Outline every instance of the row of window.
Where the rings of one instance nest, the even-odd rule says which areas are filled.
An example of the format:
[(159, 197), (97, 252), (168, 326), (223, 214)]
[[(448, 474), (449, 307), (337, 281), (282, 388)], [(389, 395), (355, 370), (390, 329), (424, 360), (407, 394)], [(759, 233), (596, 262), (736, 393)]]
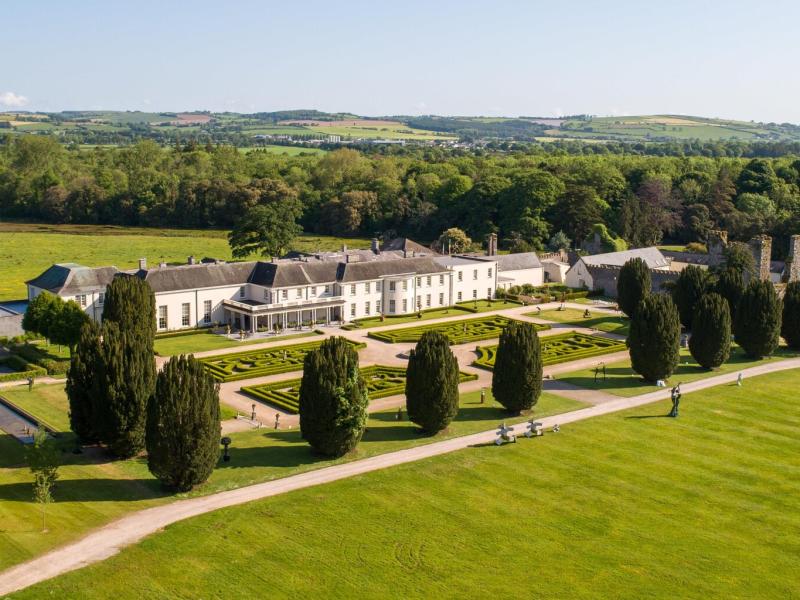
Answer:
[[(473, 280), (478, 280), (479, 276), (479, 270), (474, 268), (473, 273)], [(493, 270), (491, 267), (487, 269), (487, 278), (491, 279), (493, 276)], [(458, 271), (457, 279), (459, 282), (463, 281), (463, 271)]]
[[(83, 294), (84, 295), (79, 295), (75, 296), (75, 302), (83, 308), (87, 308), (87, 295)], [(97, 300), (98, 305), (103, 305), (104, 301), (105, 293), (101, 291), (98, 295), (98, 302)]]
[[(167, 329), (168, 325), (168, 305), (158, 305), (158, 329)], [(191, 308), (190, 303), (182, 303), (181, 308), (181, 327), (189, 327), (191, 323)], [(210, 325), (212, 321), (212, 300), (205, 300), (203, 303), (203, 318), (202, 320), (205, 325)]]

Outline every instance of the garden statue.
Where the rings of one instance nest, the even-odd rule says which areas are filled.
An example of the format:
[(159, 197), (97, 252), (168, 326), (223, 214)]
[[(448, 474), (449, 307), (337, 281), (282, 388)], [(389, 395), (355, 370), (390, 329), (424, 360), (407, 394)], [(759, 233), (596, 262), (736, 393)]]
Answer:
[(513, 432), (515, 428), (507, 426), (504, 421), (500, 426), (499, 430), (496, 432), (498, 436), (494, 443), (499, 446), (505, 443), (516, 443), (516, 437)]

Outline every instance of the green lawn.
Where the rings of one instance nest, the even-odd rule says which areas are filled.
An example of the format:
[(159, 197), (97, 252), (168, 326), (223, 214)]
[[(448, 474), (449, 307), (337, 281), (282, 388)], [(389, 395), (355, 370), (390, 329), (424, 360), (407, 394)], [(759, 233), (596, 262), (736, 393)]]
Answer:
[(477, 447), (217, 511), (172, 525), (102, 563), (45, 582), (14, 596), (19, 598), (64, 597), (133, 599), (142, 597), (331, 598), (537, 597), (548, 598), (794, 598), (800, 596), (797, 564), (800, 515), (796, 498), (800, 497), (800, 414), (792, 390), (800, 386), (800, 373), (796, 369), (749, 380), (745, 387), (724, 386), (684, 396), (679, 419), (662, 418), (670, 406), (666, 401), (565, 426), (560, 433), (509, 445)]
[[(625, 350), (627, 349), (625, 342), (618, 340), (572, 332), (540, 338), (543, 366), (552, 365)], [(488, 369), (494, 369), (497, 345), (477, 347), (478, 357), (473, 364)]]
[[(130, 228), (109, 226), (51, 225), (1, 223), (0, 228), (0, 262), (3, 266), (3, 276), (0, 280), (0, 300), (22, 299), (28, 297), (24, 281), (34, 278), (54, 263), (74, 262), (88, 266), (102, 266), (113, 265), (119, 268), (135, 268), (140, 257), (147, 257), (149, 264), (156, 264), (161, 260), (171, 263), (184, 263), (191, 254), (197, 258), (210, 257), (231, 260), (231, 255), (226, 236), (227, 231)], [(316, 235), (302, 235), (292, 245), (292, 249), (308, 251), (339, 249), (343, 242), (352, 247), (369, 247), (369, 240), (340, 238)]]
[[(560, 381), (586, 388), (601, 390), (614, 395), (629, 397), (657, 390), (655, 384), (644, 382), (631, 368), (630, 359), (606, 365), (606, 380), (595, 383), (594, 368), (579, 370), (558, 376)], [(688, 349), (682, 349), (680, 363), (676, 370), (667, 382), (670, 386), (679, 383), (686, 383), (725, 373), (735, 372), (750, 367), (756, 366), (766, 361), (774, 361), (797, 356), (799, 354), (783, 347), (778, 350), (774, 357), (760, 361), (747, 358), (739, 348), (734, 345), (729, 361), (716, 370), (709, 371), (699, 366), (689, 353)]]
[[(31, 500), (31, 475), (24, 463), (23, 445), (0, 433), (0, 524), (0, 570), (76, 538), (90, 530), (126, 513), (187, 496), (197, 496), (279, 478), (330, 465), (490, 429), (508, 416), (493, 400), (487, 389), (487, 402), (481, 406), (478, 391), (461, 395), (461, 410), (449, 429), (436, 436), (421, 435), (416, 427), (406, 420), (397, 422), (395, 410), (370, 415), (367, 431), (357, 449), (345, 457), (331, 461), (313, 455), (297, 430), (256, 429), (232, 434), (231, 463), (221, 463), (207, 483), (188, 494), (169, 495), (162, 491), (147, 469), (145, 458), (109, 462), (101, 452), (89, 452), (76, 456), (71, 453), (72, 442), (64, 441), (65, 451), (62, 456), (66, 464), (60, 468), (59, 482), (53, 492), (55, 502), (48, 509), (48, 534), (40, 533), (40, 510)], [(543, 392), (533, 414), (539, 416), (562, 413), (584, 407), (582, 403)]]
[(190, 335), (160, 338), (156, 337), (154, 346), (156, 355), (165, 356), (170, 356), (182, 354), (190, 354), (198, 352), (222, 349), (247, 345), (308, 337), (318, 335), (313, 332), (306, 332), (266, 338), (256, 338), (243, 341), (228, 338), (222, 335), (211, 334), (207, 332), (198, 332)]
[(349, 327), (352, 329), (365, 329), (380, 326), (388, 326), (398, 324), (423, 321), (433, 319), (463, 316), (473, 313), (458, 306), (452, 306), (439, 309), (435, 309), (422, 312), (419, 318), (417, 314), (394, 316), (384, 316), (383, 321), (380, 316), (357, 319), (350, 323), (356, 327)]
[[(370, 400), (372, 400), (405, 393), (406, 377), (406, 367), (401, 367), (378, 365), (372, 365), (359, 369), (365, 381)], [(258, 400), (272, 404), (282, 409), (295, 414), (299, 412), (299, 390), (301, 382), (300, 378), (252, 386), (243, 386), (240, 390)], [(478, 379), (477, 375), (461, 371), (459, 375), (459, 382), (463, 382)]]
[(592, 328), (600, 331), (627, 336), (629, 325), (629, 319), (621, 315), (614, 315), (589, 309), (591, 316), (588, 318), (584, 317), (584, 311), (567, 307), (565, 310), (561, 311), (554, 309), (538, 312), (534, 311), (529, 313), (524, 313), (528, 316), (566, 324), (578, 327)]
[(28, 385), (16, 386), (0, 390), (0, 395), (29, 413), (57, 432), (70, 432), (70, 425), (68, 415), (69, 404), (62, 384), (43, 385), (35, 384), (32, 391), (28, 391)]
[[(492, 315), (443, 323), (393, 329), (377, 332), (369, 332), (368, 337), (388, 343), (409, 343), (418, 341), (425, 331), (437, 331), (447, 336), (452, 344), (459, 344), (490, 339), (498, 338), (502, 330), (513, 320), (500, 315)], [(548, 325), (535, 324), (538, 330), (550, 329)]]

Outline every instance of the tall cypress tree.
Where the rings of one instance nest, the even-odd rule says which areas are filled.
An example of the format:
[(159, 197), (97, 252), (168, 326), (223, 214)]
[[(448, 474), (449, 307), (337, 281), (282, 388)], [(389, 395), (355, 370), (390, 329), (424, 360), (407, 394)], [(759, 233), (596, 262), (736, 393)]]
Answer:
[(689, 343), (690, 352), (700, 366), (709, 369), (718, 367), (729, 359), (731, 344), (731, 318), (728, 303), (723, 297), (715, 293), (708, 293), (703, 296), (696, 305), (693, 320), (692, 334)]
[(495, 359), (492, 381), (492, 391), (495, 399), (508, 410), (514, 413), (531, 409), (537, 402), (542, 390), (542, 375), (543, 371), (540, 342), (534, 326), (530, 323), (512, 320), (501, 333)]
[(771, 355), (778, 348), (781, 328), (781, 302), (777, 295), (774, 285), (768, 281), (753, 280), (746, 288), (739, 302), (734, 324), (735, 341), (740, 345), (748, 357), (758, 359)]
[(80, 330), (80, 335), (76, 349), (72, 356), (69, 370), (67, 374), (66, 389), (70, 407), (69, 414), (71, 429), (82, 443), (91, 443), (99, 441), (101, 428), (98, 421), (97, 400), (100, 395), (97, 375), (102, 368), (102, 347), (100, 341), (100, 328), (95, 322), (90, 320), (84, 323)]
[(343, 337), (332, 337), (322, 342), (321, 346), (305, 355), (304, 368), (299, 394), (299, 406), (301, 435), (310, 445), (314, 451), (322, 455), (333, 457), (341, 456), (355, 448), (362, 436), (366, 425), (368, 398), (365, 383), (359, 372), (357, 352)]
[(102, 407), (103, 413), (99, 419), (102, 425), (102, 439), (114, 454), (121, 457), (130, 457), (144, 449), (146, 413), (147, 404), (154, 391), (156, 372), (153, 347), (155, 330), (155, 308), (154, 295), (148, 283), (136, 277), (117, 277), (107, 288), (103, 317), (103, 355), (101, 375)]
[(741, 271), (733, 268), (725, 268), (718, 273), (716, 284), (714, 284), (714, 291), (727, 300), (732, 319), (735, 319), (739, 301), (745, 289), (744, 278)]
[(174, 357), (166, 363), (157, 377), (155, 392), (148, 406), (146, 433), (146, 443), (149, 471), (167, 487), (182, 491), (188, 491), (197, 484), (205, 482), (213, 471), (219, 457), (220, 426), (219, 403), (219, 386), (203, 367), (201, 362), (190, 356)]
[(617, 298), (620, 309), (628, 316), (633, 317), (639, 304), (644, 297), (650, 294), (652, 285), (651, 275), (650, 270), (646, 263), (643, 259), (637, 257), (627, 261), (620, 270), (617, 285)]
[(688, 329), (692, 328), (693, 317), (697, 303), (706, 291), (707, 287), (707, 275), (706, 271), (697, 266), (691, 265), (681, 271), (672, 290), (672, 296), (679, 313), (681, 323)]
[(680, 348), (680, 322), (678, 312), (670, 296), (665, 294), (649, 294), (640, 303), (631, 322), (629, 335), (627, 340), (633, 370), (646, 380), (652, 382), (668, 378), (678, 365)]
[(788, 284), (786, 288), (786, 292), (783, 301), (782, 328), (782, 335), (791, 349), (800, 349), (800, 282), (795, 281)]
[(458, 386), (459, 382), (459, 369), (457, 360), (449, 346), (449, 339), (440, 332), (429, 331), (424, 333), (410, 354), (406, 375), (406, 402), (409, 419), (428, 433), (436, 433), (446, 428), (458, 412), (459, 400)]

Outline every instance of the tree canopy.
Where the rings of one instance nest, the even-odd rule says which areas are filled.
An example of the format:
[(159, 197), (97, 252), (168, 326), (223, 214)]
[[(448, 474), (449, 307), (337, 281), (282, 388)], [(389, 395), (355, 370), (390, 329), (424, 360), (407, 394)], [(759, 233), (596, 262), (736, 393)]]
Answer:
[(674, 371), (678, 364), (680, 356), (680, 322), (678, 312), (670, 296), (666, 294), (648, 294), (640, 302), (631, 321), (629, 335), (627, 340), (633, 370), (647, 381), (653, 382), (667, 379)]
[(637, 308), (645, 297), (650, 294), (652, 285), (650, 270), (643, 258), (636, 257), (627, 261), (620, 270), (617, 283), (617, 298), (620, 309), (629, 317), (633, 317)]
[(459, 402), (459, 368), (457, 360), (450, 347), (448, 337), (436, 331), (426, 331), (421, 337), (415, 348), (410, 353), (406, 376), (406, 405), (409, 419), (428, 433), (436, 433), (446, 428), (458, 412)]

